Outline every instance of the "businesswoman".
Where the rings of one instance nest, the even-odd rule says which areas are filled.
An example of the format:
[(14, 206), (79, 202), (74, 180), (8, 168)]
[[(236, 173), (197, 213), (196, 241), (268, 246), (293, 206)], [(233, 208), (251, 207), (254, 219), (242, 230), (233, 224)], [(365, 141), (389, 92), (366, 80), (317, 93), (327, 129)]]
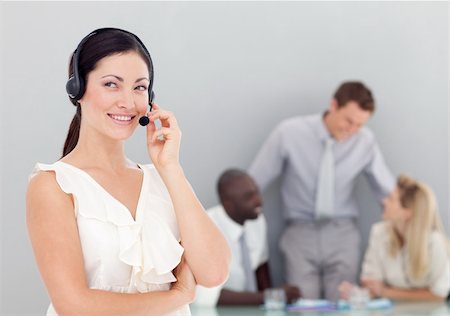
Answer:
[[(397, 187), (384, 201), (383, 222), (375, 224), (372, 228), (369, 243), (362, 266), (361, 281), (362, 286), (368, 289), (372, 297), (384, 297), (396, 300), (444, 300), (448, 295), (450, 288), (450, 277), (449, 244), (441, 223), (434, 194), (428, 186), (407, 176), (399, 176), (397, 183)], [(340, 287), (341, 293), (344, 298), (348, 298), (352, 285), (344, 282)]]
[[(76, 106), (76, 113), (71, 123), (62, 158), (52, 164), (37, 163), (30, 179), (27, 195), (27, 219), (28, 229), (38, 266), (52, 302), (46, 315), (190, 315), (188, 303), (194, 299), (194, 285), (215, 286), (227, 279), (230, 251), (222, 235), (208, 217), (185, 176), (179, 161), (179, 152), (181, 133), (174, 115), (151, 102), (153, 78), (153, 68), (149, 52), (135, 34), (119, 29), (107, 28), (93, 31), (81, 41), (71, 59), (67, 89), (71, 102)], [(151, 123), (146, 126), (149, 161), (143, 164), (135, 163), (126, 157), (123, 142), (132, 135), (138, 125), (138, 120), (145, 115)], [(161, 120), (161, 129), (155, 127), (155, 120)], [(153, 110), (147, 113), (148, 104), (153, 105)]]

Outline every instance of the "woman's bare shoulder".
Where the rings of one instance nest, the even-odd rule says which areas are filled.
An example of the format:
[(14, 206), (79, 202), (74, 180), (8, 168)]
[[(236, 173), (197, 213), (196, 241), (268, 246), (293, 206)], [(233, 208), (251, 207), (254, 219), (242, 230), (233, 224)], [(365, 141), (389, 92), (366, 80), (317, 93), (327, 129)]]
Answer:
[(56, 175), (55, 171), (51, 170), (47, 171), (42, 170), (37, 172), (30, 178), (28, 188), (28, 193), (54, 193), (58, 192), (58, 190), (62, 192), (58, 184), (56, 179)]
[(50, 170), (48, 171), (39, 171), (34, 174), (29, 181), (27, 193), (27, 208), (28, 212), (46, 211), (50, 211), (61, 207), (73, 209), (72, 196), (64, 192), (59, 185), (57, 181), (55, 171)]

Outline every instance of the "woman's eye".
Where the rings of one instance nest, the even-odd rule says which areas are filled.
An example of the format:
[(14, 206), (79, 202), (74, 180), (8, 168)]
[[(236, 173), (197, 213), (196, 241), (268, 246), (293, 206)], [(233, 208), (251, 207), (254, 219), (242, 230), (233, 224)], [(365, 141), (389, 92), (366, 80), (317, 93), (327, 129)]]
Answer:
[(115, 88), (117, 87), (116, 83), (112, 82), (109, 82), (105, 83), (105, 85), (106, 87)]
[(141, 86), (137, 86), (136, 89), (140, 91), (146, 91), (148, 88), (144, 85), (139, 85)]

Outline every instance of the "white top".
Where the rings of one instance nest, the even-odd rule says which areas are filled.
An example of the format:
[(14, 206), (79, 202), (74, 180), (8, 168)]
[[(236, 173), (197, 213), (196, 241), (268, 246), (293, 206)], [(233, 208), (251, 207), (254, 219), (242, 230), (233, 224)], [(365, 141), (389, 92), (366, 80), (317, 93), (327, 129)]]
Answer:
[(239, 240), (242, 234), (245, 234), (245, 238), (247, 243), (251, 264), (254, 271), (262, 264), (268, 261), (268, 252), (267, 229), (266, 219), (263, 214), (259, 215), (257, 219), (253, 220), (246, 220), (243, 226), (237, 223), (229, 217), (222, 205), (218, 205), (206, 211), (212, 220), (218, 227), (224, 235), (231, 249), (232, 256), (230, 264), (230, 270), (228, 280), (220, 286), (212, 288), (206, 288), (201, 286), (197, 286), (196, 299), (193, 304), (204, 306), (216, 306), (222, 288), (240, 292), (245, 290), (246, 286), (246, 276), (242, 265), (240, 241)]
[(429, 270), (421, 280), (415, 280), (407, 274), (407, 256), (405, 246), (400, 250), (395, 257), (390, 257), (388, 245), (389, 241), (388, 223), (384, 222), (380, 222), (373, 225), (370, 236), (368, 248), (366, 252), (362, 268), (361, 278), (368, 278), (382, 281), (393, 287), (405, 289), (422, 288), (429, 288), (432, 293), (441, 297), (446, 297), (450, 290), (450, 261), (445, 240), (441, 233), (435, 231), (431, 234), (429, 242)]
[[(31, 176), (40, 171), (54, 171), (56, 175), (56, 181), (64, 192), (73, 195), (75, 207), (75, 212), (84, 261), (84, 266), (89, 288), (122, 293), (140, 293), (169, 290), (172, 282), (177, 281), (171, 271), (179, 264), (184, 250), (180, 244), (180, 235), (172, 203), (166, 187), (153, 165), (137, 165), (143, 172), (143, 181), (136, 211), (136, 221), (128, 210), (123, 204), (113, 197), (86, 172), (72, 165), (59, 161), (51, 165), (38, 163), (35, 167)], [(168, 315), (174, 316), (181, 316), (190, 315), (189, 305), (186, 305)], [(57, 315), (51, 304), (46, 315)]]

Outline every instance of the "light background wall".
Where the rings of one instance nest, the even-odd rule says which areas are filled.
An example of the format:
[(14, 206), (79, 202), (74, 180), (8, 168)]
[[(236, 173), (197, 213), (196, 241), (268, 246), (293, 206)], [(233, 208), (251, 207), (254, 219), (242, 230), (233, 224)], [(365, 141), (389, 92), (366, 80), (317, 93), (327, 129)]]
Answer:
[[(448, 2), (121, 2), (1, 2), (0, 7), (1, 46), (0, 51), (0, 77), (1, 197), (1, 315), (43, 315), (48, 303), (48, 298), (37, 270), (26, 232), (24, 199), (28, 176), (35, 162), (52, 162), (58, 159), (74, 109), (69, 103), (65, 91), (68, 58), (82, 37), (97, 27), (111, 26), (124, 28), (138, 34), (151, 51), (156, 71), (154, 88), (160, 105), (175, 112), (183, 132), (181, 160), (187, 175), (205, 207), (216, 205), (215, 183), (219, 174), (229, 166), (247, 168), (259, 147), (279, 120), (296, 115), (313, 113), (324, 110), (339, 82), (349, 79), (361, 79), (373, 90), (378, 108), (369, 125), (376, 135), (387, 162), (395, 174), (405, 172), (430, 184), (437, 196), (446, 229), (450, 232), (448, 196), (448, 146)], [(278, 238), (283, 224), (280, 220), (279, 198), (276, 182), (265, 195), (265, 210), (269, 225), (272, 273), (276, 284), (281, 284), (283, 272), (277, 249)], [(365, 241), (371, 224), (380, 219), (381, 212), (365, 181), (361, 178), (356, 189), (361, 207), (360, 227)], [(139, 129), (127, 145), (129, 157), (137, 161), (147, 161), (143, 129)]]

